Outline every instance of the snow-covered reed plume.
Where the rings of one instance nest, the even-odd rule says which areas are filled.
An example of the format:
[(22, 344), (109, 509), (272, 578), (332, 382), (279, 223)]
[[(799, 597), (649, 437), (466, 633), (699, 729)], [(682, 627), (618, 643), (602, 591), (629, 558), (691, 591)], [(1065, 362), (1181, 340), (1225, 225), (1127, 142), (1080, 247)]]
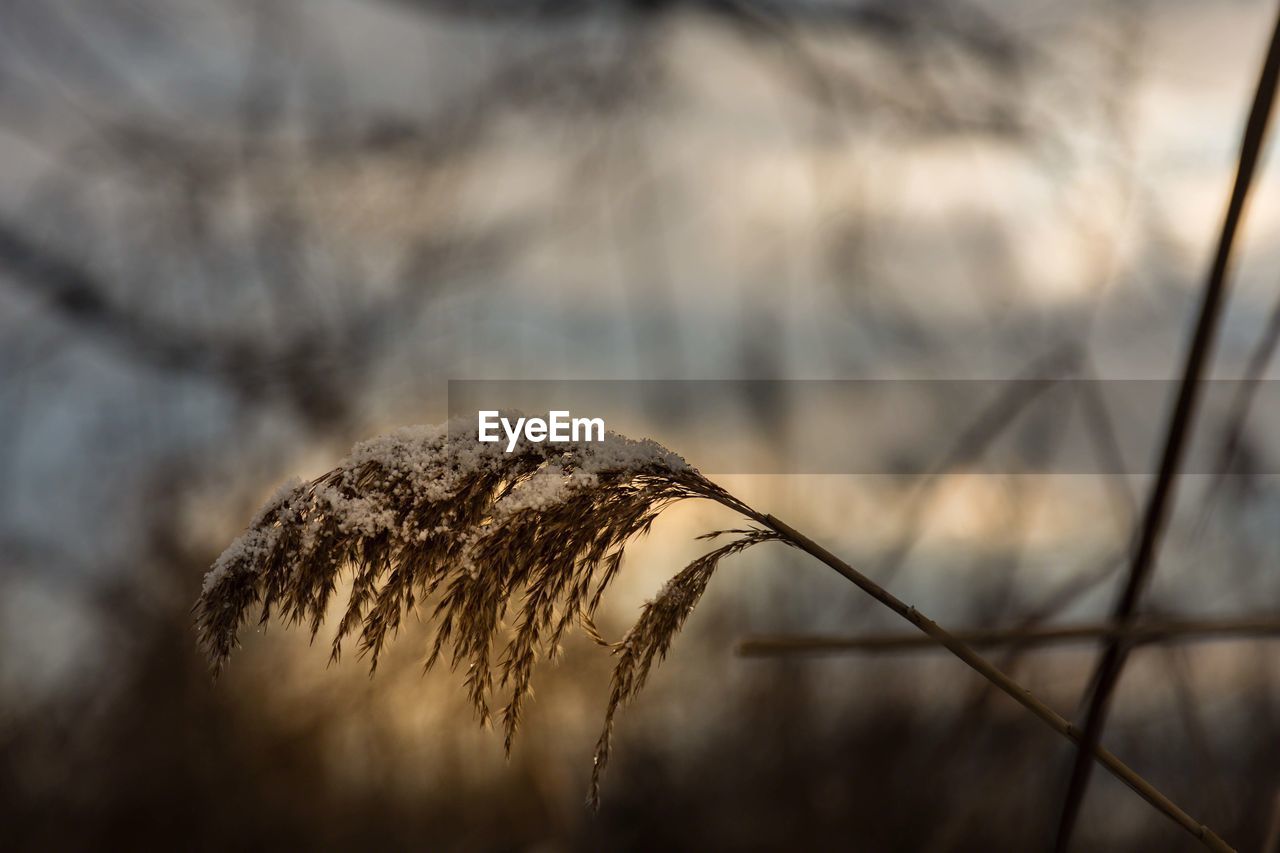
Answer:
[[(256, 608), (262, 621), (279, 611), (290, 623), (306, 623), (315, 638), (342, 574), (350, 573), (350, 593), (333, 639), (331, 656), (338, 658), (344, 637), (355, 636), (373, 668), (407, 612), (426, 601), (436, 629), (426, 668), (444, 655), (454, 668), (463, 667), (468, 694), (482, 722), (489, 722), (494, 696), (507, 697), (500, 714), (509, 751), (537, 660), (554, 657), (563, 634), (577, 623), (598, 640), (591, 619), (621, 564), (627, 542), (648, 531), (655, 518), (674, 501), (706, 497), (754, 518), (752, 511), (673, 453), (652, 441), (634, 441), (610, 432), (604, 442), (556, 444), (524, 442), (511, 454), (498, 444), (478, 442), (474, 426), (456, 420), (446, 427), (411, 427), (359, 445), (337, 468), (313, 481), (287, 484), (260, 510), (247, 531), (220, 556), (207, 576), (195, 610), (200, 640), (218, 670), (236, 647), (238, 630)], [(596, 801), (616, 710), (641, 689), (655, 660), (660, 659), (700, 598), (720, 559), (778, 535), (761, 527), (708, 534), (733, 537), (676, 574), (643, 610), (638, 622), (616, 646), (617, 664), (593, 773), (592, 800)]]

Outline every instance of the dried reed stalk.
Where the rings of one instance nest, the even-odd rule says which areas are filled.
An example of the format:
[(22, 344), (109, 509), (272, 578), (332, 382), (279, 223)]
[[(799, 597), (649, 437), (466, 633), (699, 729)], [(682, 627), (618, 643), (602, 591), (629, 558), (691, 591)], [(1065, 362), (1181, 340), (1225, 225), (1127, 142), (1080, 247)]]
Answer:
[[(414, 427), (359, 445), (338, 467), (314, 481), (286, 485), (259, 512), (247, 531), (216, 560), (194, 609), (201, 643), (219, 671), (237, 644), (237, 632), (256, 607), (263, 622), (279, 609), (290, 623), (306, 623), (315, 638), (342, 573), (351, 575), (350, 593), (332, 643), (331, 657), (338, 658), (344, 637), (355, 636), (373, 668), (406, 614), (420, 601), (432, 600), (435, 634), (425, 665), (429, 670), (444, 654), (455, 669), (463, 665), (468, 693), (481, 723), (488, 723), (495, 695), (507, 696), (501, 714), (507, 751), (517, 730), (536, 661), (555, 656), (561, 637), (575, 623), (600, 642), (591, 620), (622, 563), (626, 544), (649, 530), (656, 517), (674, 502), (697, 497), (714, 501), (755, 522), (755, 526), (714, 532), (701, 538), (726, 540), (673, 576), (643, 609), (637, 622), (613, 648), (617, 660), (593, 769), (590, 802), (597, 805), (617, 711), (637, 694), (697, 604), (721, 561), (762, 542), (779, 541), (811, 554), (929, 635), (1061, 734), (1079, 743), (1078, 730), (965, 644), (793, 528), (746, 505), (662, 446), (609, 433), (603, 443), (520, 443), (512, 454), (477, 440), (475, 426), (455, 421), (447, 427)], [(1163, 813), (1215, 850), (1231, 849), (1106, 750), (1095, 749), (1096, 759)]]

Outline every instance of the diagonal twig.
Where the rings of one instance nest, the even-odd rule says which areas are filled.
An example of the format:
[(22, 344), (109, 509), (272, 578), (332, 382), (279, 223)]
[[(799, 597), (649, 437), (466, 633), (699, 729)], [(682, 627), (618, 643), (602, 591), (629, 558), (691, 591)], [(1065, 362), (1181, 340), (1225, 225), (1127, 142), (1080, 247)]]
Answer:
[(921, 520), (926, 517), (937, 497), (937, 486), (961, 465), (980, 458), (1005, 430), (1056, 384), (1077, 373), (1082, 359), (1079, 343), (1069, 340), (1052, 348), (1033, 360), (1017, 379), (983, 407), (961, 431), (944, 453), (915, 485), (908, 498), (899, 526), (902, 532), (888, 551), (869, 572), (883, 583), (889, 583), (902, 568), (917, 542)]

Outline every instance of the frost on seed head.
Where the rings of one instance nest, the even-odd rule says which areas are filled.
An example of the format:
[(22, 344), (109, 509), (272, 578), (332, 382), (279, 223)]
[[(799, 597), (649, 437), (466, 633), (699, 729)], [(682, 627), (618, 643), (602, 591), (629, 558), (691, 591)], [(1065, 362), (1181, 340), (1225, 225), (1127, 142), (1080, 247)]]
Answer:
[[(662, 445), (608, 433), (603, 442), (519, 443), (511, 453), (498, 443), (478, 441), (476, 424), (459, 419), (441, 426), (409, 427), (357, 445), (339, 466), (313, 481), (287, 483), (259, 510), (248, 530), (213, 563), (195, 607), (198, 636), (217, 671), (228, 661), (241, 627), (255, 610), (263, 623), (279, 611), (289, 623), (306, 623), (314, 639), (323, 622), (341, 574), (350, 577), (350, 591), (337, 623), (330, 656), (338, 659), (344, 638), (352, 635), (375, 669), (385, 644), (417, 602), (426, 602), (435, 633), (427, 654), (427, 669), (442, 657), (464, 672), (468, 694), (482, 723), (491, 719), (490, 702), (501, 691), (507, 698), (500, 712), (509, 751), (537, 659), (553, 657), (565, 630), (579, 623), (594, 637), (591, 618), (620, 567), (626, 543), (646, 531), (671, 502), (704, 497), (750, 515), (746, 507)], [(608, 754), (613, 715), (642, 685), (655, 658), (660, 659), (700, 596), (719, 559), (774, 536), (751, 528), (689, 566), (667, 584), (617, 649), (619, 658), (593, 779), (593, 798)]]

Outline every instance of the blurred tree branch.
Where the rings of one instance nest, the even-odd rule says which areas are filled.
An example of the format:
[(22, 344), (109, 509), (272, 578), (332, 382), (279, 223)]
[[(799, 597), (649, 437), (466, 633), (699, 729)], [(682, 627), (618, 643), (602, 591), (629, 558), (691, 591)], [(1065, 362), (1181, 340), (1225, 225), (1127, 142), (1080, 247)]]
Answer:
[[(1194, 620), (1151, 620), (1136, 623), (1128, 627), (1118, 627), (1110, 623), (959, 630), (950, 632), (958, 639), (975, 647), (1028, 649), (1101, 639), (1121, 639), (1134, 646), (1183, 641), (1280, 636), (1280, 616), (1258, 616)], [(904, 652), (940, 649), (935, 640), (919, 634), (872, 634), (850, 637), (819, 635), (754, 636), (743, 639), (736, 648), (742, 657), (763, 657), (857, 653)]]

